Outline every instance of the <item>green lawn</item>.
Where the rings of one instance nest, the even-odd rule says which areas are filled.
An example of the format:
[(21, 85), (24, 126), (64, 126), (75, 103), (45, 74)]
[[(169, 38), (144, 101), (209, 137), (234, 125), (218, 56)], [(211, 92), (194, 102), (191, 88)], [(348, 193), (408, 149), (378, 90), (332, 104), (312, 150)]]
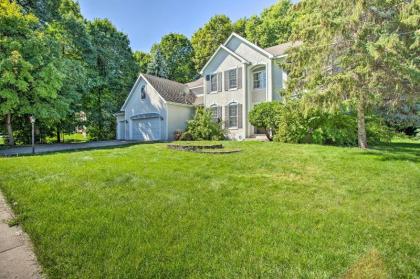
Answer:
[(372, 277), (412, 278), (420, 275), (420, 144), (413, 142), (399, 142), (365, 152), (355, 148), (344, 148), (310, 145), (293, 145), (251, 142), (226, 142), (227, 147), (242, 149), (241, 153), (226, 155), (200, 154), (169, 150), (165, 144), (138, 145), (122, 148), (46, 155), (35, 157), (0, 158), (0, 186), (19, 215), (18, 219), (32, 238), (39, 259), (49, 278), (326, 278), (337, 277), (356, 278), (365, 273)]

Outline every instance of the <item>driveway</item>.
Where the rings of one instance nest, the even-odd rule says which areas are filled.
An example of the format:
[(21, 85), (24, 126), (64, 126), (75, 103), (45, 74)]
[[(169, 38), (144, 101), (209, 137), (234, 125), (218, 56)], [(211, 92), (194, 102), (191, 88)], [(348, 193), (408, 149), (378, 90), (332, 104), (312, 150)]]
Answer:
[[(101, 141), (85, 143), (63, 144), (53, 144), (35, 145), (35, 153), (38, 154), (54, 152), (62, 151), (81, 150), (86, 149), (99, 148), (128, 145), (138, 143), (140, 143), (135, 141), (119, 141), (116, 140), (112, 141)], [(0, 156), (12, 156), (27, 155), (32, 154), (32, 146), (25, 146), (23, 147), (19, 147), (7, 149), (0, 150)]]

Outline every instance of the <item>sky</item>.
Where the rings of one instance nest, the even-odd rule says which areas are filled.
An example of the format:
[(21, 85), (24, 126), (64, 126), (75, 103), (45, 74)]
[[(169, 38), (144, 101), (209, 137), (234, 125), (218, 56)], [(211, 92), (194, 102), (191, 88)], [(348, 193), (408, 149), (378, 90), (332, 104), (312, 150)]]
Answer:
[(268, 7), (276, 2), (276, 0), (165, 0), (79, 0), (82, 12), (85, 17), (89, 19), (100, 18), (107, 18), (111, 20), (118, 30), (127, 34), (130, 40), (132, 49), (148, 52), (153, 44), (159, 42), (162, 36), (169, 33), (179, 33), (184, 34), (189, 37), (200, 27), (204, 25), (211, 17), (217, 14), (224, 14), (229, 16), (233, 22), (242, 17), (248, 17), (260, 13), (263, 9)]

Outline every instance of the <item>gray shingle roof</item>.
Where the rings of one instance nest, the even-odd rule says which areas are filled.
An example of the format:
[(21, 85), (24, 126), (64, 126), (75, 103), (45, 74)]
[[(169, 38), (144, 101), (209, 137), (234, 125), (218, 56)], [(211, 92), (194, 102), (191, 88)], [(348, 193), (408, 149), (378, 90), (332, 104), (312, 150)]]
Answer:
[(189, 83), (184, 84), (187, 86), (187, 87), (191, 89), (192, 88), (201, 87), (205, 86), (203, 84), (203, 80), (204, 79), (200, 78), (199, 79)]
[(190, 92), (189, 88), (185, 85), (177, 82), (162, 78), (146, 74), (143, 74), (143, 76), (153, 87), (162, 97), (165, 101), (182, 104), (192, 105), (195, 101), (195, 95)]
[(282, 44), (281, 44), (271, 47), (265, 49), (266, 51), (275, 56), (277, 56), (284, 55), (288, 49), (289, 50), (291, 48), (296, 47), (301, 45), (302, 43), (301, 41), (297, 41), (295, 42), (290, 42)]

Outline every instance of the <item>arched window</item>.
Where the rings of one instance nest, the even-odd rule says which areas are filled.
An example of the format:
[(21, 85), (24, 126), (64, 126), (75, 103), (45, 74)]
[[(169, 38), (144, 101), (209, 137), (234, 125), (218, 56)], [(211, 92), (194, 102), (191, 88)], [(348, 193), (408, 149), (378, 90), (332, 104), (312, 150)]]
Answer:
[(234, 128), (238, 127), (238, 103), (234, 102), (228, 105), (228, 124), (229, 128)]
[(141, 100), (145, 100), (146, 98), (146, 86), (144, 85), (142, 85), (141, 90)]

